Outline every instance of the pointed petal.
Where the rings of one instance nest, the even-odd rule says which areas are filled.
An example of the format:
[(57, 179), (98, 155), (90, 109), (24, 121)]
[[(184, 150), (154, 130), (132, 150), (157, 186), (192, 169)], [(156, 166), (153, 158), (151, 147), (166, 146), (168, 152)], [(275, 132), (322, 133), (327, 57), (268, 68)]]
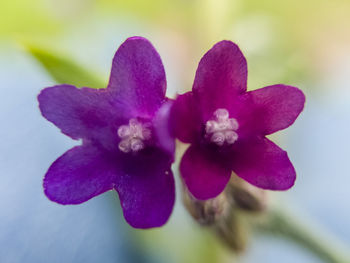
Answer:
[(293, 186), (296, 178), (296, 173), (293, 166), (288, 157), (287, 153), (280, 148), (276, 144), (265, 138), (260, 138), (253, 140), (237, 142), (235, 152), (230, 156), (231, 160), (232, 170), (240, 177), (252, 184), (260, 188), (271, 190), (287, 190)]
[(107, 148), (117, 149), (117, 144), (119, 139), (117, 135), (117, 127), (130, 116), (123, 106), (119, 105), (117, 101), (113, 100), (109, 93), (104, 89), (99, 90), (87, 88), (79, 88), (69, 85), (59, 85), (43, 89), (38, 97), (39, 107), (43, 116), (48, 120), (60, 128), (63, 133), (74, 139), (90, 139), (98, 142)]
[(172, 111), (172, 120), (174, 127), (174, 132), (176, 137), (183, 142), (187, 143), (191, 143), (196, 140), (200, 133), (201, 123), (201, 119), (198, 110), (199, 109), (196, 102), (193, 98), (192, 92), (188, 92), (178, 96), (175, 101)]
[(305, 97), (302, 91), (295, 87), (280, 84), (266, 87), (256, 90), (248, 92), (245, 96), (246, 100), (242, 103), (240, 113), (236, 114), (231, 110), (232, 115), (238, 115), (238, 121), (241, 125), (241, 132), (245, 133), (249, 133), (253, 135), (267, 135), (286, 128), (290, 126), (296, 119), (304, 108)]
[(201, 200), (204, 200), (215, 197), (223, 191), (230, 178), (231, 173), (231, 169), (227, 167), (220, 157), (215, 152), (211, 152), (210, 149), (206, 149), (192, 144), (187, 150), (183, 156), (180, 165), (180, 172), (183, 179), (189, 190), (194, 197)]
[(117, 95), (118, 100), (127, 105), (134, 116), (145, 117), (152, 117), (164, 100), (166, 88), (166, 79), (163, 65), (159, 55), (150, 42), (144, 38), (140, 37), (133, 37), (126, 40), (118, 49), (113, 59), (112, 68), (108, 88)]
[(245, 58), (237, 45), (230, 41), (222, 41), (218, 43), (204, 55), (199, 64), (194, 81), (193, 90), (195, 97), (199, 99), (204, 120), (209, 119), (215, 110), (219, 108), (224, 108), (228, 109), (237, 95), (241, 94), (246, 91), (247, 85), (247, 63)]
[(62, 204), (79, 204), (88, 200), (104, 192), (112, 189), (117, 176), (118, 171), (116, 165), (111, 161), (109, 157), (105, 155), (95, 147), (82, 145), (72, 148), (56, 160), (50, 167), (45, 176), (43, 185), (46, 196), (53, 201)]
[(159, 227), (166, 223), (173, 209), (175, 198), (175, 187), (173, 175), (170, 169), (171, 163), (171, 159), (162, 152), (154, 149), (149, 149), (134, 156), (130, 156), (123, 161), (123, 167), (124, 175), (118, 181), (115, 187), (118, 192), (126, 221), (132, 226), (136, 228), (146, 228)]

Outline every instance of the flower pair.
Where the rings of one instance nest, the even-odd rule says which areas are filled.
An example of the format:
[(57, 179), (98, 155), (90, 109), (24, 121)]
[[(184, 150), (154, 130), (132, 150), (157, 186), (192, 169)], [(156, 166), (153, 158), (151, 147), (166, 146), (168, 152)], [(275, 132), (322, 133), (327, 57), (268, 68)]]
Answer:
[(240, 177), (252, 184), (261, 188), (275, 190), (284, 190), (290, 188), (294, 183), (296, 175), (286, 153), (264, 136), (290, 126), (302, 110), (305, 99), (303, 93), (295, 87), (280, 85), (270, 86), (256, 91), (246, 92), (247, 70), (246, 60), (237, 45), (229, 41), (221, 41), (205, 54), (199, 64), (192, 91), (179, 96), (174, 101), (165, 97), (166, 87), (165, 73), (160, 57), (149, 41), (140, 37), (134, 37), (126, 40), (118, 49), (113, 59), (110, 81), (106, 89), (77, 88), (70, 85), (60, 85), (44, 89), (38, 96), (39, 106), (43, 116), (60, 128), (63, 133), (74, 139), (82, 139), (82, 145), (72, 148), (56, 160), (49, 169), (44, 178), (44, 190), (49, 199), (61, 204), (78, 204), (104, 192), (113, 189), (118, 192), (125, 219), (132, 226), (138, 228), (148, 228), (161, 226), (168, 220), (173, 208), (175, 197), (175, 188), (171, 165), (174, 160), (175, 144), (175, 137), (191, 145), (183, 156), (180, 166), (180, 171), (185, 184), (195, 198), (203, 200), (215, 197), (223, 191), (233, 171)]

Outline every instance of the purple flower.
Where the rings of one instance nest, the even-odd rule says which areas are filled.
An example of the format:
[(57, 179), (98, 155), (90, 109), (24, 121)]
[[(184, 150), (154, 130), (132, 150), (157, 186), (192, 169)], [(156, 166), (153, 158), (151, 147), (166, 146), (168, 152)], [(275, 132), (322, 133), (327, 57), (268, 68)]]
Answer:
[(140, 37), (134, 37), (126, 40), (117, 51), (114, 57), (109, 83), (106, 89), (77, 88), (70, 85), (59, 85), (44, 89), (38, 96), (40, 110), (43, 116), (61, 129), (63, 133), (74, 139), (82, 139), (82, 145), (70, 149), (52, 164), (45, 176), (43, 185), (45, 193), (49, 199), (61, 204), (79, 204), (106, 191), (114, 189), (118, 192), (125, 219), (132, 226), (138, 228), (148, 228), (161, 226), (166, 223), (172, 211), (175, 198), (174, 180), (170, 167), (174, 157), (174, 139), (170, 134), (170, 123), (169, 114), (172, 102), (165, 97), (166, 87), (166, 79), (164, 69), (159, 55), (149, 41)]
[(222, 192), (229, 180), (232, 171), (245, 180), (259, 188), (274, 190), (286, 190), (293, 186), (296, 176), (295, 171), (285, 151), (264, 136), (266, 136), (291, 125), (303, 109), (305, 98), (303, 92), (294, 87), (285, 85), (275, 85), (252, 91), (247, 92), (247, 65), (246, 60), (237, 45), (229, 41), (221, 41), (205, 54), (199, 64), (196, 74), (192, 91), (178, 96), (173, 108), (173, 114), (175, 125), (175, 134), (181, 141), (192, 144), (185, 153), (180, 164), (180, 170), (182, 177), (190, 192), (198, 199), (204, 200), (215, 197)]

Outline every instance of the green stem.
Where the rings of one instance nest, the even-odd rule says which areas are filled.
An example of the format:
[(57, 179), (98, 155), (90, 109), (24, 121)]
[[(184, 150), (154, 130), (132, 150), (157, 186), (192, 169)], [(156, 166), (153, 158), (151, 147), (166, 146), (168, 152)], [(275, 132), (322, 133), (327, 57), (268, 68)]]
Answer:
[(350, 263), (350, 253), (349, 255), (350, 248), (348, 248), (338, 240), (337, 240), (332, 236), (323, 232), (320, 227), (316, 227), (313, 223), (305, 221), (291, 213), (284, 210), (284, 209), (276, 207), (268, 212), (265, 220), (257, 225), (257, 229), (265, 233), (281, 236), (293, 241), (307, 249), (326, 262), (335, 263)]

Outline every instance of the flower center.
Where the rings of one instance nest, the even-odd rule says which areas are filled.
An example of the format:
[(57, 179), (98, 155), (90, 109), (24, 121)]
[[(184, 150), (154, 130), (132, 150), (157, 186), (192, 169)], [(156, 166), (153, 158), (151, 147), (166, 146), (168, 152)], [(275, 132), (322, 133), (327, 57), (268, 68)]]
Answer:
[(236, 132), (239, 126), (237, 120), (233, 118), (229, 118), (229, 112), (225, 109), (217, 109), (213, 114), (213, 119), (206, 122), (205, 130), (206, 134), (205, 137), (209, 139), (213, 143), (218, 144), (216, 145), (221, 146), (225, 144), (225, 142), (230, 145), (234, 143), (238, 139), (238, 135)]
[(121, 151), (126, 153), (131, 152), (137, 152), (145, 148), (145, 141), (151, 139), (151, 135), (150, 124), (148, 123), (142, 123), (138, 121), (139, 120), (133, 118), (129, 120), (129, 124), (127, 125), (123, 125), (118, 128), (118, 135), (121, 139), (121, 140), (118, 146)]

